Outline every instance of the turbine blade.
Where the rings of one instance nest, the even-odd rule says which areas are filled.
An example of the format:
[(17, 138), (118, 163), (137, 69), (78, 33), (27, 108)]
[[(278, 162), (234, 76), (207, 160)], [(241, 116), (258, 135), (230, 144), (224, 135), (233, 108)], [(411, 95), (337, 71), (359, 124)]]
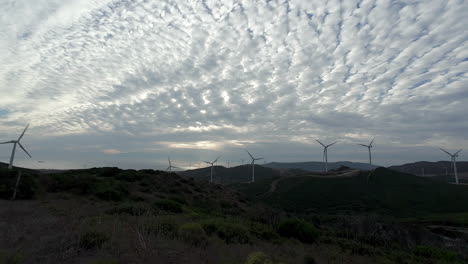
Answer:
[(213, 163), (216, 163), (221, 156), (220, 154)]
[(463, 150), (461, 149), (455, 153), (454, 156), (455, 156), (460, 152)]
[(166, 171), (170, 170), (171, 166), (169, 166), (166, 170)]
[(362, 144), (356, 144), (358, 145), (366, 147), (370, 147), (368, 145)]
[(315, 140), (324, 147), (326, 147), (323, 143), (316, 139)]
[(375, 136), (371, 142), (370, 142), (369, 146), (373, 146), (372, 145), (375, 139)]
[(27, 124), (27, 125), (18, 139), (18, 141), (21, 140), (21, 139), (24, 135), (29, 126), (29, 124)]
[(5, 142), (1, 142), (0, 144), (5, 144), (14, 143), (14, 141), (9, 141)]
[(253, 160), (254, 158), (247, 149), (246, 151)]
[(265, 158), (263, 158), (257, 158), (254, 160), (261, 160)]
[(212, 164), (212, 163), (208, 161), (203, 161), (208, 164)]
[(326, 146), (327, 148), (337, 143), (338, 142), (335, 142)]
[(441, 148), (439, 149), (441, 150), (447, 154), (451, 156), (453, 155), (451, 154), (445, 150)]
[(23, 151), (31, 158), (32, 158), (32, 157), (21, 144), (19, 141), (18, 144)]

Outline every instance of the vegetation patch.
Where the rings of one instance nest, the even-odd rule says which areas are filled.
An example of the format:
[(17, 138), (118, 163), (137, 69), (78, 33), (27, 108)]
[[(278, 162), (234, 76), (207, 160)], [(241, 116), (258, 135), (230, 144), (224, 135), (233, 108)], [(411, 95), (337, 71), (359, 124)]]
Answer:
[(163, 210), (168, 212), (177, 213), (182, 213), (183, 211), (182, 205), (179, 203), (175, 201), (166, 199), (162, 199), (157, 201), (154, 203), (154, 208), (156, 209)]
[(206, 232), (206, 233), (210, 235), (214, 234), (223, 240), (228, 244), (236, 243), (241, 244), (246, 244), (251, 242), (251, 237), (247, 228), (240, 224), (235, 223), (231, 223), (223, 219), (212, 219), (202, 223), (203, 228)]
[(307, 243), (311, 243), (315, 242), (319, 235), (318, 231), (313, 224), (311, 224), (303, 220), (299, 219), (287, 219), (280, 223), (277, 230), (279, 235), (288, 238), (293, 238), (297, 239), (302, 242)]
[(185, 242), (192, 245), (197, 246), (203, 245), (207, 243), (208, 238), (204, 230), (200, 224), (196, 223), (187, 223), (180, 226), (178, 232), (179, 238), (183, 240)]
[(80, 242), (79, 244), (81, 248), (88, 249), (100, 248), (103, 244), (109, 240), (109, 239), (108, 235), (102, 232), (94, 230), (95, 231), (89, 231), (84, 233), (80, 238)]

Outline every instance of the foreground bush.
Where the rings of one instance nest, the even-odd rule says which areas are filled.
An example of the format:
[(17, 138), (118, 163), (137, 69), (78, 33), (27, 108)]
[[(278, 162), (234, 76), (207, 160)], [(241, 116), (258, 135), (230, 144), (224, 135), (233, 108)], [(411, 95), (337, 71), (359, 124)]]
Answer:
[(154, 206), (157, 210), (158, 209), (174, 213), (181, 213), (183, 212), (182, 205), (174, 201), (165, 199), (155, 201)]
[(199, 246), (204, 244), (206, 243), (208, 238), (204, 230), (200, 224), (196, 223), (187, 223), (180, 226), (180, 227), (178, 231), (179, 238), (185, 242), (195, 246)]
[(87, 231), (89, 232), (84, 233), (80, 239), (80, 247), (84, 248), (85, 249), (89, 249), (100, 248), (105, 242), (109, 240), (109, 238), (105, 233), (98, 231)]
[(109, 180), (104, 180), (97, 182), (93, 189), (93, 193), (99, 198), (103, 200), (114, 201), (120, 201), (126, 198), (128, 193), (128, 191), (126, 185), (112, 179), (107, 179)]
[[(37, 175), (32, 174), (27, 172), (22, 172), (21, 179), (17, 191), (16, 199), (30, 199), (34, 197), (38, 189), (37, 179)], [(17, 179), (18, 171), (15, 170), (11, 171), (3, 167), (0, 171), (0, 199), (11, 199), (13, 194)]]
[(227, 222), (223, 220), (211, 220), (203, 223), (202, 225), (204, 230), (210, 235), (214, 234), (223, 240), (228, 244), (236, 243), (243, 244), (250, 243), (251, 239), (249, 232), (246, 227), (240, 224), (232, 223)]
[(246, 264), (273, 264), (273, 262), (271, 260), (265, 253), (261, 252), (255, 252), (250, 254), (249, 254), (245, 263)]
[(304, 243), (313, 243), (317, 239), (319, 234), (317, 229), (311, 224), (305, 221), (298, 219), (289, 219), (280, 223), (278, 227), (278, 234), (284, 237), (289, 238), (294, 238)]

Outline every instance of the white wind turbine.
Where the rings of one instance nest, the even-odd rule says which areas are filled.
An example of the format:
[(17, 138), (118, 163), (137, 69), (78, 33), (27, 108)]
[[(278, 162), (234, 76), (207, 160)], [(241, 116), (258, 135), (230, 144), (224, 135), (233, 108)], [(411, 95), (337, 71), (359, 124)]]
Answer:
[(369, 145), (361, 144), (357, 144), (368, 148), (369, 158), (369, 164), (372, 165), (372, 160), (371, 151), (372, 145), (375, 139), (375, 137), (370, 143)]
[(178, 169), (182, 169), (181, 168), (174, 166), (173, 167), (170, 159), (170, 157), (168, 157), (169, 166), (168, 167), (166, 170), (167, 171), (172, 172), (172, 168)]
[(13, 167), (14, 158), (15, 156), (16, 147), (18, 144), (20, 148), (31, 158), (32, 158), (31, 156), (22, 145), (20, 142), (20, 141), (24, 135), (29, 126), (29, 124), (28, 124), (20, 136), (17, 140), (13, 140), (5, 142), (1, 142), (0, 144), (7, 144), (12, 143), (13, 145), (12, 153), (11, 154), (9, 166), (10, 171)]
[(214, 165), (218, 160), (221, 156), (221, 155), (217, 157), (213, 162), (205, 161), (204, 162), (211, 165), (210, 178), (210, 183), (213, 183), (213, 179)]
[(323, 156), (323, 160), (325, 163), (325, 171), (327, 174), (328, 170), (328, 155), (327, 157), (328, 151), (328, 147), (329, 147), (337, 143), (338, 142), (331, 143), (333, 144), (326, 145), (321, 142), (320, 141), (316, 139), (316, 141), (324, 147)]
[(441, 150), (450, 156), (451, 156), (451, 161), (453, 165), (454, 173), (456, 184), (459, 184), (458, 173), (457, 175), (456, 158), (458, 157), (458, 153), (462, 151), (462, 149), (453, 154), (452, 154), (445, 150), (441, 148), (440, 148)]
[(252, 174), (251, 183), (255, 182), (255, 177), (254, 173), (255, 163), (256, 160), (261, 160), (264, 158), (254, 158), (251, 154), (251, 153), (246, 150), (249, 155), (250, 156), (252, 160), (251, 164), (252, 166)]

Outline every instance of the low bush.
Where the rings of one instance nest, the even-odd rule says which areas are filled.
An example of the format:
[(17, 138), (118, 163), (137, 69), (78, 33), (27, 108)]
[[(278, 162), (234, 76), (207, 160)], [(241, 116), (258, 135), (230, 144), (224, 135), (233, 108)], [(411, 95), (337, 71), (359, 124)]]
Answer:
[(85, 233), (80, 237), (80, 242), (79, 244), (81, 248), (88, 249), (100, 248), (105, 242), (109, 240), (109, 237), (105, 233), (98, 231), (89, 231)]
[(61, 173), (59, 174), (53, 174), (49, 175), (47, 179), (45, 184), (47, 187), (47, 191), (52, 192), (56, 192), (69, 191), (73, 193), (81, 195), (86, 194), (90, 194), (98, 179), (95, 176), (87, 174), (81, 174)]
[(198, 246), (206, 244), (208, 238), (204, 230), (200, 224), (196, 223), (188, 223), (181, 225), (178, 231), (179, 238), (185, 242), (195, 246)]
[(106, 213), (113, 215), (119, 215), (126, 214), (136, 216), (142, 215), (146, 213), (147, 213), (148, 209), (145, 207), (141, 205), (131, 204), (127, 204), (125, 205), (120, 205), (122, 206), (115, 207), (106, 211)]
[(0, 263), (3, 264), (18, 264), (23, 263), (24, 259), (23, 255), (21, 253), (17, 252), (12, 253), (6, 251), (0, 250)]
[(174, 238), (177, 234), (178, 229), (178, 225), (175, 220), (171, 217), (165, 217), (158, 219), (154, 224), (152, 229), (154, 234), (165, 238)]
[(269, 241), (278, 239), (280, 237), (279, 236), (273, 228), (267, 225), (255, 222), (252, 222), (249, 227), (249, 230), (251, 234), (260, 239)]
[(183, 212), (182, 205), (172, 200), (163, 199), (156, 201), (154, 204), (155, 209), (163, 210), (166, 211), (174, 213), (181, 213)]
[(460, 259), (459, 255), (454, 252), (445, 249), (426, 246), (417, 246), (411, 251), (414, 255), (426, 258), (432, 259), (436, 259), (447, 262), (448, 263), (456, 263)]
[(240, 224), (227, 222), (222, 219), (217, 220), (211, 220), (203, 222), (202, 225), (207, 234), (211, 235), (214, 234), (223, 240), (228, 244), (236, 243), (241, 244), (245, 244), (250, 243), (251, 237), (247, 228)]
[(93, 189), (93, 193), (99, 198), (103, 200), (112, 201), (120, 201), (122, 200), (126, 197), (128, 193), (127, 186), (124, 184), (112, 179), (105, 179), (107, 180), (102, 180), (97, 182)]
[(249, 254), (245, 263), (246, 264), (273, 264), (273, 263), (269, 256), (262, 252), (254, 252), (250, 254)]
[(122, 171), (115, 175), (115, 178), (119, 180), (130, 182), (133, 182), (141, 180), (145, 175), (135, 170), (124, 170), (126, 171)]
[(284, 237), (289, 238), (294, 238), (304, 243), (313, 243), (318, 237), (319, 233), (317, 229), (311, 224), (305, 221), (298, 219), (287, 219), (280, 223), (277, 230), (278, 234)]
[(113, 177), (115, 176), (122, 171), (122, 170), (116, 167), (105, 167), (97, 169), (99, 177)]
[[(27, 172), (22, 172), (20, 181), (17, 190), (16, 199), (30, 199), (34, 198), (38, 190), (37, 175)], [(11, 171), (3, 167), (0, 171), (0, 199), (11, 199), (13, 194), (17, 179), (18, 171), (15, 170)]]

